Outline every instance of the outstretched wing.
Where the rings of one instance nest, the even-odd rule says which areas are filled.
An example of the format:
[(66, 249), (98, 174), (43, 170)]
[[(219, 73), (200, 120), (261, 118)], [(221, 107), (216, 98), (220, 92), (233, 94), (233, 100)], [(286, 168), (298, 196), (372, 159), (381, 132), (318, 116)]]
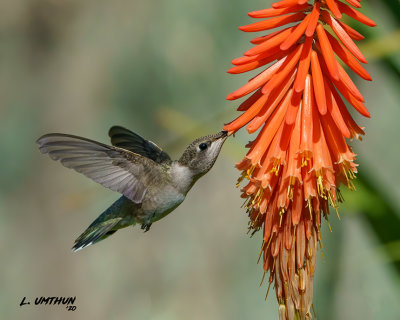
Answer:
[(171, 163), (172, 161), (168, 154), (159, 147), (154, 143), (150, 141), (145, 139), (131, 131), (122, 127), (118, 126), (113, 126), (109, 131), (109, 137), (110, 135), (112, 145), (128, 150), (141, 155), (150, 159), (158, 163)]
[(120, 148), (107, 145), (77, 136), (54, 133), (45, 135), (38, 139), (39, 148), (42, 153), (47, 154), (54, 160), (60, 161), (65, 167), (74, 169), (76, 171), (81, 173), (104, 186), (105, 187), (122, 194), (129, 199), (136, 203), (141, 203), (145, 195), (148, 186), (161, 172), (157, 164), (151, 160), (142, 156)]

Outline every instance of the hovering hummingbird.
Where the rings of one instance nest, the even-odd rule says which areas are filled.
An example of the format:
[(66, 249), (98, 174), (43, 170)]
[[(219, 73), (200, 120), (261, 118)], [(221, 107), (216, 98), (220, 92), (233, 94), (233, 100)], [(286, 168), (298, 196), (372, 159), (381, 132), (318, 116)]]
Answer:
[(37, 140), (41, 153), (47, 153), (54, 160), (60, 161), (62, 165), (81, 173), (104, 186), (123, 195), (107, 209), (76, 239), (72, 250), (75, 252), (100, 241), (115, 233), (119, 229), (132, 225), (141, 224), (141, 228), (147, 232), (152, 224), (164, 217), (171, 212), (182, 203), (186, 195), (197, 180), (212, 168), (228, 135), (226, 131), (196, 139), (185, 150), (179, 160), (172, 161), (169, 155), (154, 143), (145, 139), (125, 128), (118, 126), (113, 126), (109, 131), (112, 146), (77, 136), (56, 133), (46, 134)]

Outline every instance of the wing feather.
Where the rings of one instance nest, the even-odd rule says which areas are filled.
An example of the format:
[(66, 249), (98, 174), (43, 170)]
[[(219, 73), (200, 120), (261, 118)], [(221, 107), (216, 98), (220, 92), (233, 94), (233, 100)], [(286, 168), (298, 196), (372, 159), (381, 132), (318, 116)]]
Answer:
[(110, 136), (112, 145), (118, 147), (122, 148), (141, 155), (161, 164), (164, 163), (171, 163), (172, 161), (168, 154), (161, 149), (161, 148), (151, 141), (147, 140), (143, 138), (137, 134), (125, 128), (118, 126), (113, 126), (109, 131), (109, 136)]
[(94, 181), (114, 191), (121, 193), (129, 199), (136, 203), (141, 203), (146, 193), (147, 187), (150, 183), (160, 171), (157, 164), (153, 161), (143, 156), (121, 148), (107, 145), (77, 136), (55, 133), (42, 136), (37, 141), (41, 152), (49, 155), (51, 159), (61, 162), (65, 167), (70, 168), (90, 178)]

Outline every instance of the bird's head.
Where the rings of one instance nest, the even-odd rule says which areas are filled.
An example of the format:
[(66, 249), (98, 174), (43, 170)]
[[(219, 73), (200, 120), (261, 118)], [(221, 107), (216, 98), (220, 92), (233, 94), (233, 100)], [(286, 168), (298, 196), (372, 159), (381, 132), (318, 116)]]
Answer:
[(183, 165), (189, 168), (195, 175), (199, 177), (205, 174), (211, 169), (215, 162), (220, 152), (222, 146), (229, 134), (225, 131), (222, 131), (216, 134), (209, 135), (199, 138), (193, 141), (186, 149), (179, 160), (178, 159), (179, 164)]

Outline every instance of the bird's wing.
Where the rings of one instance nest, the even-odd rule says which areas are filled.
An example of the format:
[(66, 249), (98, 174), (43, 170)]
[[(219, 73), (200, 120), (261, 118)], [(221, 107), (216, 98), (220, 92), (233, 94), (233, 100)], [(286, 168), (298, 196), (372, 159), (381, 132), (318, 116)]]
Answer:
[(113, 126), (109, 131), (109, 137), (110, 135), (112, 145), (128, 150), (141, 155), (150, 159), (158, 163), (171, 163), (172, 161), (169, 155), (153, 142), (145, 139), (133, 132), (129, 130), (119, 126)]
[(104, 186), (105, 187), (122, 194), (129, 199), (136, 203), (141, 203), (145, 195), (148, 185), (162, 173), (160, 166), (152, 160), (124, 149), (107, 145), (77, 136), (54, 133), (45, 135), (38, 139), (39, 148), (42, 153), (47, 153), (54, 160), (59, 161), (66, 167), (81, 173)]

